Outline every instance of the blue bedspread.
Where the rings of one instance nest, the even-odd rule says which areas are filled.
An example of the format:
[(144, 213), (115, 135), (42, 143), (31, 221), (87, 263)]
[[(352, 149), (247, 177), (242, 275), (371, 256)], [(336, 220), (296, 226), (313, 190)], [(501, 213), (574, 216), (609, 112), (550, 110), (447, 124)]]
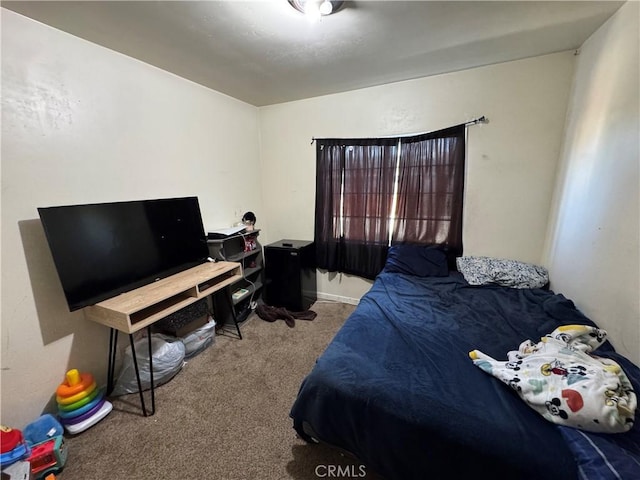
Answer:
[[(578, 465), (579, 479), (584, 480), (608, 480), (612, 479), (627, 480), (640, 479), (640, 419), (636, 411), (636, 421), (631, 431), (620, 435), (614, 435), (587, 433), (577, 429), (566, 427), (558, 427), (573, 453)], [(624, 357), (614, 352), (610, 352), (602, 356), (613, 359), (620, 365), (630, 379), (636, 393), (640, 393), (640, 369)]]
[[(559, 427), (547, 422), (525, 404), (511, 389), (474, 366), (467, 354), (477, 348), (498, 359), (527, 339), (537, 340), (560, 325), (579, 323), (593, 325), (567, 298), (541, 289), (512, 289), (495, 286), (472, 287), (458, 274), (425, 278), (383, 272), (318, 360), (315, 367), (303, 382), (291, 412), (295, 428), (302, 437), (310, 433), (319, 440), (351, 452), (365, 464), (389, 480), (456, 478), (471, 474), (473, 478), (546, 479), (573, 479), (583, 475), (574, 459), (573, 445), (565, 440)], [(599, 356), (616, 355), (608, 342), (598, 349)], [(637, 425), (625, 438), (640, 438)]]

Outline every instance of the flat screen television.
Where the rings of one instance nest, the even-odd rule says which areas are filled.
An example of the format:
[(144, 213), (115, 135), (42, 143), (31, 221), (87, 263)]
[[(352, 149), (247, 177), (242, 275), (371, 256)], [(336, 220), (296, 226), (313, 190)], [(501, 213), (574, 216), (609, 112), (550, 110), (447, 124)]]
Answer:
[(82, 308), (206, 262), (209, 254), (197, 196), (180, 198), (145, 200), (37, 208), (70, 311)]

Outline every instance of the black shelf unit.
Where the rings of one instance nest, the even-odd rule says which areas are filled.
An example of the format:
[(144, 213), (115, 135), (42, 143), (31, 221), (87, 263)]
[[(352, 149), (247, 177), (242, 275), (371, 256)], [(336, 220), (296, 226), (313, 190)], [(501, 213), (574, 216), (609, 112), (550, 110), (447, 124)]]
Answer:
[[(243, 278), (228, 287), (225, 292), (220, 292), (212, 297), (213, 306), (216, 316), (216, 321), (220, 327), (227, 325), (233, 325), (233, 314), (235, 313), (237, 322), (240, 323), (247, 319), (252, 310), (252, 303), (257, 301), (261, 296), (264, 283), (264, 260), (262, 247), (258, 240), (260, 229), (236, 234), (222, 238), (208, 239), (209, 255), (216, 260), (237, 262), (242, 265)], [(234, 311), (232, 312), (228, 301), (221, 296), (228, 295), (231, 299)]]

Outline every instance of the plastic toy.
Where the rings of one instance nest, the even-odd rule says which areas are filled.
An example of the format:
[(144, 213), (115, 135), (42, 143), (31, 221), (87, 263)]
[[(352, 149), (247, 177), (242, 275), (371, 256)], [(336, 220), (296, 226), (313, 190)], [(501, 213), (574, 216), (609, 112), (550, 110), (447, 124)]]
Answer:
[(10, 451), (2, 454), (0, 454), (0, 463), (2, 466), (6, 466), (16, 462), (17, 461), (28, 456), (30, 452), (28, 445), (24, 442), (20, 443), (20, 444)]
[(80, 374), (76, 368), (68, 371), (64, 382), (60, 384), (56, 391), (57, 396), (64, 398), (80, 393), (84, 390), (88, 390), (90, 386), (94, 383), (94, 379), (91, 373), (84, 373)]
[(109, 401), (105, 401), (102, 405), (99, 410), (90, 417), (76, 424), (65, 424), (65, 428), (70, 434), (74, 434), (79, 433), (89, 428), (97, 423), (110, 413), (112, 409), (112, 405)]
[(22, 442), (23, 438), (22, 432), (19, 430), (4, 426), (0, 426), (0, 453), (3, 454), (9, 452), (18, 446)]
[(94, 381), (87, 389), (83, 390), (76, 394), (65, 397), (61, 397), (60, 395), (56, 395), (56, 400), (59, 404), (63, 405), (67, 405), (75, 403), (84, 398), (90, 395), (97, 387), (96, 383)]
[(61, 420), (64, 425), (72, 425), (77, 424), (90, 418), (95, 414), (100, 411), (105, 402), (103, 397), (99, 402), (86, 412), (73, 417), (66, 418)]
[(36, 480), (42, 479), (49, 474), (59, 472), (64, 466), (66, 462), (68, 453), (63, 437), (60, 435), (35, 445), (32, 448), (31, 454), (28, 459), (31, 465), (31, 471)]
[(59, 410), (58, 415), (63, 422), (66, 419), (74, 418), (87, 412), (93, 408), (105, 398), (99, 392), (89, 403), (74, 410), (69, 411)]
[(4, 467), (8, 466), (28, 456), (30, 452), (29, 446), (27, 444), (24, 440), (22, 432), (19, 430), (4, 426), (0, 426), (0, 464)]
[(104, 391), (98, 387), (92, 375), (88, 373), (81, 373), (75, 369), (67, 371), (65, 380), (56, 388), (56, 399), (58, 406), (58, 415), (65, 430), (72, 434), (79, 433), (94, 425), (105, 417), (112, 409), (112, 404), (104, 399)]
[(68, 412), (73, 411), (88, 404), (98, 396), (102, 395), (102, 393), (99, 389), (95, 389), (88, 395), (74, 403), (66, 405), (58, 403), (59, 410)]
[(64, 433), (64, 429), (58, 420), (53, 416), (49, 414), (44, 414), (40, 417), (26, 426), (23, 431), (24, 438), (28, 445), (31, 446), (45, 441)]

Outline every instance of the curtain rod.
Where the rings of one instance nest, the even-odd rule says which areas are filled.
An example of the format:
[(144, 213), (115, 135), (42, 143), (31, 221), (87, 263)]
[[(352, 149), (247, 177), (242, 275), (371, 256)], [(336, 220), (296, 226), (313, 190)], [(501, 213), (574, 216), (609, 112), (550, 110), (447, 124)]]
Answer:
[[(489, 119), (485, 116), (483, 114), (483, 116), (476, 118), (476, 119), (465, 122), (464, 125), (466, 127), (474, 125), (481, 123), (489, 123)], [(316, 138), (312, 136), (311, 145), (315, 142)], [(412, 134), (408, 135), (405, 136), (408, 136), (421, 135), (419, 134)], [(427, 133), (429, 132), (424, 132)]]
[(489, 122), (488, 117), (487, 119), (484, 115), (480, 117), (470, 121), (467, 122), (463, 125), (468, 126), (475, 125), (481, 123), (487, 123)]

